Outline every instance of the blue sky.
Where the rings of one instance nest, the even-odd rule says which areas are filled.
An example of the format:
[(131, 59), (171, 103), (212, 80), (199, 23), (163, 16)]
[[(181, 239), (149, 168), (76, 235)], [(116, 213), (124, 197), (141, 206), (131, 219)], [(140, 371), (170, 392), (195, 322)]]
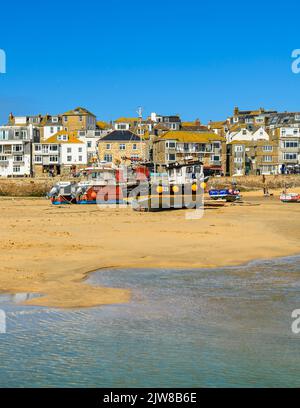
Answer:
[(0, 123), (4, 122), (11, 111), (16, 115), (44, 113), (56, 114), (78, 106), (87, 107), (101, 119), (110, 120), (124, 115), (133, 117), (138, 106), (143, 106), (146, 114), (153, 111), (163, 114), (180, 114), (187, 120), (198, 118), (204, 122), (226, 118), (236, 104), (242, 109), (261, 107), (282, 110), (300, 111), (299, 91), (300, 87), (300, 76), (291, 72), (291, 54), (293, 49), (300, 48), (300, 40), (298, 19), (300, 6), (298, 1), (286, 1), (283, 5), (255, 0), (251, 2), (178, 0), (126, 1), (115, 0), (105, 1), (56, 1), (43, 3), (30, 1), (1, 4), (0, 48), (5, 50), (7, 57), (7, 73), (0, 76)]

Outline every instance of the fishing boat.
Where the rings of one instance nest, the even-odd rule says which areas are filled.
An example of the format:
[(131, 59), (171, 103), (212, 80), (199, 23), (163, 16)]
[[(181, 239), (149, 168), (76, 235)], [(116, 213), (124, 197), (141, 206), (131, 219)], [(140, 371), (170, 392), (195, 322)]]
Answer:
[(150, 174), (149, 182), (145, 183), (141, 183), (134, 193), (139, 193), (131, 200), (132, 208), (136, 211), (148, 212), (189, 208), (199, 208), (203, 206), (203, 193), (206, 187), (206, 183), (209, 177), (204, 178), (203, 168), (203, 164), (197, 161), (184, 164), (174, 163), (165, 167), (165, 173), (154, 173)]
[(280, 200), (285, 203), (300, 203), (300, 194), (298, 193), (291, 193), (283, 192), (280, 196)]
[(126, 167), (116, 167), (112, 165), (104, 164), (101, 166), (84, 169), (84, 173), (87, 179), (78, 183), (76, 191), (76, 204), (127, 204), (126, 200), (131, 191), (141, 182), (139, 181), (147, 180), (147, 172), (141, 165), (134, 168)]
[(105, 165), (101, 166), (84, 169), (82, 173), (85, 180), (78, 183), (76, 191), (76, 204), (89, 204), (104, 203), (109, 204), (122, 202), (123, 198), (121, 186), (121, 176), (119, 170), (111, 166)]
[(228, 202), (233, 202), (239, 200), (240, 200), (240, 191), (235, 189), (212, 189), (209, 191), (209, 195), (212, 200), (220, 200)]
[(71, 204), (76, 203), (76, 198), (75, 200), (76, 194), (77, 185), (76, 183), (67, 181), (68, 182), (59, 182), (54, 185), (48, 194), (48, 196), (50, 199), (53, 205)]

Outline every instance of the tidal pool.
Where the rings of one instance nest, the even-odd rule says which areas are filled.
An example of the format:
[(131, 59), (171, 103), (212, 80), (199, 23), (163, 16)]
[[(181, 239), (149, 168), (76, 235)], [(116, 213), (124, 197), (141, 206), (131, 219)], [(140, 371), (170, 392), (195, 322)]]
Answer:
[(89, 277), (89, 284), (131, 288), (133, 296), (131, 303), (79, 310), (63, 310), (26, 306), (17, 302), (26, 300), (26, 294), (0, 296), (0, 307), (6, 314), (6, 334), (0, 334), (0, 387), (228, 387), (300, 387), (300, 334), (294, 334), (291, 329), (292, 319), (291, 314), (294, 309), (300, 309), (300, 257), (291, 257), (270, 261), (253, 262), (245, 266), (214, 269), (182, 270), (153, 269), (109, 270), (96, 272)]

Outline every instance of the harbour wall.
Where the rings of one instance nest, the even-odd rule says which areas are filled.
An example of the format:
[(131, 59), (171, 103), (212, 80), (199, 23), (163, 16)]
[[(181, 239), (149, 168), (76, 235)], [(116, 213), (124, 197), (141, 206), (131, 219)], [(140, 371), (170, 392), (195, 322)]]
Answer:
[[(208, 187), (217, 188), (226, 188), (230, 187), (232, 182), (236, 182), (238, 188), (242, 191), (253, 191), (262, 189), (266, 185), (270, 190), (275, 189), (283, 189), (285, 185), (288, 189), (298, 188), (300, 191), (300, 175), (278, 175), (276, 176), (265, 176), (265, 185), (262, 176), (221, 177), (215, 177), (210, 179), (208, 183)], [(67, 177), (61, 178), (62, 177), (50, 178), (47, 177), (43, 178), (0, 178), (0, 196), (23, 197), (44, 197), (54, 184), (59, 181), (65, 181), (69, 179)], [(80, 182), (79, 178), (73, 179), (71, 181)]]

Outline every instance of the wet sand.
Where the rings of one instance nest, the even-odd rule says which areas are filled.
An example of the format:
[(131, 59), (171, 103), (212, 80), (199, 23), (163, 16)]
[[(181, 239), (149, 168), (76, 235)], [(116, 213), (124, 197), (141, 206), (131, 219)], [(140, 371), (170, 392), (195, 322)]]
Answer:
[(224, 208), (206, 209), (203, 219), (187, 220), (185, 216), (187, 210), (153, 213), (137, 213), (128, 208), (100, 208), (96, 206), (52, 206), (46, 199), (0, 198), (1, 240), (0, 291), (14, 293), (27, 292), (40, 293), (45, 296), (32, 299), (28, 303), (32, 304), (66, 308), (96, 306), (105, 304), (129, 302), (130, 292), (124, 289), (104, 288), (92, 287), (84, 282), (87, 273), (102, 268), (187, 268), (216, 267), (242, 264), (254, 259), (264, 259), (299, 254), (300, 234), (300, 204), (282, 204), (278, 199), (279, 192), (275, 193), (274, 197), (264, 198), (261, 192), (243, 193), (244, 204), (235, 205), (227, 204)]

